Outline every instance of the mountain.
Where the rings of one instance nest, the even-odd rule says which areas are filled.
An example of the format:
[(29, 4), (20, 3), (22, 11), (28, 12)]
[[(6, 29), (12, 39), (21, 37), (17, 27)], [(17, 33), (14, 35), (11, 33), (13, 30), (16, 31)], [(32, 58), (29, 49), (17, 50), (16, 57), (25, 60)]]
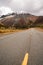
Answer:
[(39, 16), (37, 20), (36, 19), (35, 24), (43, 24), (43, 16)]
[(34, 26), (43, 26), (43, 16), (39, 16), (37, 20), (34, 22)]
[[(33, 25), (36, 26), (38, 24), (43, 24), (43, 16), (36, 16), (26, 13), (16, 14), (18, 13), (11, 13), (13, 14), (3, 15), (0, 17), (0, 23), (4, 25), (2, 25), (3, 26), (7, 28), (12, 27), (21, 28), (25, 28)], [(1, 28), (1, 25), (0, 26)]]

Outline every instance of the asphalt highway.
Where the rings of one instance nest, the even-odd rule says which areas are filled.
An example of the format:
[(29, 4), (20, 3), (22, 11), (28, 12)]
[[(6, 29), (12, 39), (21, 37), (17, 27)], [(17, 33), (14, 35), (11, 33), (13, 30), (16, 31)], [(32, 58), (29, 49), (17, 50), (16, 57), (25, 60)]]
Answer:
[(13, 34), (7, 35), (0, 37), (0, 65), (21, 65), (25, 55), (27, 52), (29, 55), (29, 57), (27, 65), (43, 65), (43, 32), (37, 30), (33, 28), (25, 31), (19, 32)]

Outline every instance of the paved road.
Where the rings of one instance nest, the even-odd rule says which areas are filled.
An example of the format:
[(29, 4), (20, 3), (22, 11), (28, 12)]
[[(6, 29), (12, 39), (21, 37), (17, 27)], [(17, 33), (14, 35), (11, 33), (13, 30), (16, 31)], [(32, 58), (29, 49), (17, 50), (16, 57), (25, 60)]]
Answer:
[(30, 29), (25, 31), (12, 34), (1, 37), (0, 38), (0, 65), (21, 65), (21, 64), (26, 53), (29, 53), (30, 56), (29, 57), (28, 64), (26, 65), (43, 65), (43, 32), (41, 32), (37, 30), (33, 29)]

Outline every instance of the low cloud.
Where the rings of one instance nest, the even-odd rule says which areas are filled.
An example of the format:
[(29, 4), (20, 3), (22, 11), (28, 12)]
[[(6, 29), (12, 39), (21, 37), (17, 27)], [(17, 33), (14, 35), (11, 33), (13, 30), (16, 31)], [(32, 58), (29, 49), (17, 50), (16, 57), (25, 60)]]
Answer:
[(10, 9), (12, 8), (7, 7), (0, 7), (0, 14), (3, 15), (10, 13), (14, 12)]
[[(36, 15), (43, 15), (43, 0), (1, 0), (0, 3), (0, 7), (4, 6), (2, 7), (9, 7), (7, 8), (11, 9), (11, 11), (17, 12), (21, 12), (21, 11), (30, 13)], [(1, 11), (0, 10), (0, 12), (1, 12)]]

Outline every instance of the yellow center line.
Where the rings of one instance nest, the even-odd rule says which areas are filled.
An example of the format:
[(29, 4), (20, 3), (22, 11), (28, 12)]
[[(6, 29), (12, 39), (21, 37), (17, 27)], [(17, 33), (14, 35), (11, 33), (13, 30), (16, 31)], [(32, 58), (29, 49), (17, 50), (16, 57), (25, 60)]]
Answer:
[(28, 61), (29, 55), (30, 54), (26, 53), (22, 63), (22, 65), (27, 65)]

